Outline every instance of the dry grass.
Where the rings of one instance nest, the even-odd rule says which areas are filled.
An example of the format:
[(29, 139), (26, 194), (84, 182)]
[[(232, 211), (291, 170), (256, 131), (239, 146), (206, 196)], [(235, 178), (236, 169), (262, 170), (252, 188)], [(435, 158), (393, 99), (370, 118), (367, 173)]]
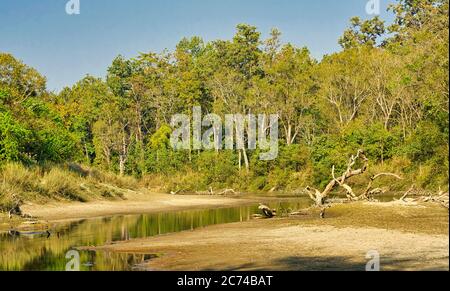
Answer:
[(138, 189), (139, 185), (138, 181), (134, 178), (129, 176), (121, 176), (111, 173), (102, 171), (95, 169), (90, 169), (87, 177), (89, 180), (97, 183), (101, 183), (106, 184), (113, 185), (120, 188), (133, 189)]
[(86, 202), (88, 199), (86, 194), (81, 187), (83, 178), (78, 177), (71, 173), (58, 168), (53, 168), (47, 173), (42, 177), (41, 182), (47, 191), (50, 197), (66, 199), (66, 200), (73, 201)]
[(112, 174), (74, 164), (62, 165), (47, 167), (27, 167), (20, 164), (10, 163), (3, 165), (0, 169), (0, 211), (5, 211), (11, 208), (17, 200), (39, 203), (45, 203), (51, 201), (72, 201), (85, 202), (93, 200), (110, 200), (123, 199), (124, 192), (128, 189), (136, 189), (138, 185), (137, 181), (130, 177), (122, 177)]

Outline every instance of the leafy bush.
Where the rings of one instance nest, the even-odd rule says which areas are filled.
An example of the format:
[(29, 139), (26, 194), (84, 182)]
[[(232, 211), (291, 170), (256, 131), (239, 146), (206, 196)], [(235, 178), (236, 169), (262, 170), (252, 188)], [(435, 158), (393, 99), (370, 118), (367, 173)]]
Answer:
[(27, 161), (26, 154), (26, 147), (27, 143), (32, 133), (21, 124), (15, 120), (9, 112), (0, 112), (0, 161), (20, 161), (24, 162)]

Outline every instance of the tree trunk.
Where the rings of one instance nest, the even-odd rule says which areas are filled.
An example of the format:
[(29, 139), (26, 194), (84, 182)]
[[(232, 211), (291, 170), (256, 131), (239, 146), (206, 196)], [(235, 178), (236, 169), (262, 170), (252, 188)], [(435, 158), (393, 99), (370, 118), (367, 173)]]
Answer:
[(292, 126), (289, 122), (288, 124), (286, 136), (286, 141), (288, 146), (292, 144)]
[(122, 131), (122, 144), (121, 151), (119, 155), (119, 168), (120, 176), (125, 176), (127, 157), (128, 159), (128, 145), (126, 136), (126, 132), (125, 127)]
[(250, 168), (248, 157), (245, 149), (242, 150), (244, 161), (245, 167), (247, 172), (249, 172)]
[(239, 171), (241, 171), (242, 167), (242, 153), (239, 149), (238, 154), (239, 169)]
[(125, 174), (125, 159), (122, 154), (121, 156), (120, 154), (119, 161), (119, 168), (120, 176), (124, 176)]

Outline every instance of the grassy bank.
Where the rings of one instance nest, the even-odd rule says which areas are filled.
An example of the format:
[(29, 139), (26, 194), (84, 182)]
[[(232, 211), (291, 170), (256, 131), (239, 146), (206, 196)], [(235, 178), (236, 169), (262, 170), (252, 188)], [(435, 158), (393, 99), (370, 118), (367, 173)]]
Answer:
[(31, 167), (27, 167), (20, 164), (10, 163), (3, 165), (0, 169), (0, 211), (6, 211), (15, 206), (18, 202), (20, 204), (26, 201), (40, 204), (44, 204), (51, 201), (58, 201), (62, 202), (69, 201), (86, 202), (96, 200), (122, 200), (127, 189), (137, 189), (139, 186), (138, 181), (130, 177), (123, 177), (93, 169), (73, 164), (57, 165), (40, 167), (36, 166)]
[[(269, 177), (263, 175), (258, 176), (256, 172), (236, 171), (232, 173), (219, 175), (214, 171), (201, 170), (197, 172), (191, 171), (179, 171), (169, 175), (161, 174), (148, 174), (139, 179), (128, 176), (123, 176), (89, 167), (76, 164), (65, 164), (41, 166), (27, 166), (17, 163), (7, 163), (0, 166), (0, 212), (8, 211), (17, 204), (22, 205), (25, 201), (40, 205), (52, 202), (70, 202), (111, 201), (124, 200), (128, 191), (163, 193), (192, 194), (210, 194), (211, 189), (215, 195), (222, 193), (252, 193), (244, 196), (273, 197), (306, 195), (303, 189), (309, 185), (323, 186), (314, 183), (312, 177), (313, 170), (308, 168), (300, 171), (285, 171)], [(416, 179), (420, 172), (406, 173), (399, 173), (398, 169), (405, 166), (398, 161), (394, 163), (386, 163), (382, 165), (372, 165), (365, 174), (354, 178), (348, 182), (356, 193), (362, 193), (365, 189), (370, 177), (378, 173), (385, 172), (397, 173), (404, 179), (400, 180), (392, 177), (385, 177), (374, 182), (373, 188), (382, 188), (386, 193), (403, 195), (414, 183), (420, 188), (420, 181)], [(256, 187), (255, 182), (264, 180), (263, 187)], [(343, 189), (337, 189), (336, 195), (345, 194)], [(440, 190), (436, 189), (432, 190), (426, 190), (430, 193), (436, 193)], [(447, 190), (449, 186), (443, 186), (441, 190)], [(225, 179), (217, 179), (223, 176)]]

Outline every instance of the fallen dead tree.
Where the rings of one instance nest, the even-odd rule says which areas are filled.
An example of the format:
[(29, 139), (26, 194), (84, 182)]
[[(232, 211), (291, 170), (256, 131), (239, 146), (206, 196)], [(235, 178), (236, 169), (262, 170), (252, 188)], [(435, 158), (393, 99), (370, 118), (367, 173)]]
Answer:
[(306, 192), (315, 203), (315, 206), (321, 208), (320, 216), (324, 219), (326, 209), (330, 207), (330, 204), (328, 200), (330, 194), (337, 188), (341, 187), (345, 189), (347, 198), (346, 201), (352, 202), (366, 200), (373, 200), (375, 196), (384, 193), (385, 190), (378, 188), (372, 188), (375, 181), (383, 177), (393, 177), (397, 179), (403, 179), (399, 176), (392, 173), (380, 173), (371, 177), (365, 191), (360, 195), (355, 194), (352, 188), (347, 182), (353, 177), (361, 175), (367, 172), (369, 165), (369, 161), (363, 150), (358, 150), (357, 154), (350, 157), (346, 170), (339, 176), (336, 178), (335, 166), (332, 167), (332, 180), (327, 185), (323, 191), (310, 187), (306, 187)]
[[(346, 170), (340, 177), (336, 178), (335, 173), (335, 166), (332, 167), (332, 175), (333, 179), (327, 184), (326, 188), (322, 191), (311, 187), (307, 187), (306, 190), (312, 200), (314, 200), (317, 206), (322, 206), (326, 204), (326, 200), (329, 195), (334, 189), (338, 187), (342, 187), (346, 189), (348, 198), (357, 198), (350, 186), (346, 182), (351, 178), (365, 173), (368, 167), (368, 160), (363, 151), (359, 150), (356, 155), (351, 157)], [(359, 169), (352, 169), (360, 159), (363, 163)]]
[(239, 194), (233, 189), (226, 189), (222, 191), (217, 194), (218, 195), (227, 195), (231, 194), (235, 195)]
[[(332, 180), (327, 185), (323, 192), (311, 187), (307, 187), (306, 190), (312, 200), (314, 200), (317, 206), (322, 206), (326, 204), (329, 196), (336, 188), (341, 187), (345, 189), (348, 200), (353, 201), (368, 200), (373, 199), (374, 196), (386, 192), (380, 188), (373, 189), (373, 184), (377, 179), (388, 176), (397, 178), (398, 179), (403, 179), (399, 176), (392, 173), (382, 173), (372, 176), (365, 191), (361, 195), (357, 196), (350, 185), (349, 187), (348, 181), (353, 177), (364, 174), (368, 169), (369, 161), (363, 150), (359, 150), (356, 155), (351, 156), (346, 169), (340, 176), (336, 177), (335, 170), (335, 166), (332, 167)], [(359, 162), (360, 164), (359, 168), (354, 168)]]
[(398, 201), (404, 204), (425, 203), (433, 203), (438, 204), (445, 208), (449, 209), (449, 193), (440, 190), (438, 194), (436, 195), (432, 193), (425, 193), (422, 191), (416, 189), (415, 184), (401, 197), (402, 198)]
[(277, 216), (277, 212), (275, 209), (271, 209), (271, 208), (263, 204), (259, 204), (259, 205), (258, 209), (260, 210), (262, 214), (257, 214), (252, 217), (257, 218), (272, 218), (276, 216)]
[[(241, 193), (239, 192), (238, 192), (233, 189), (224, 189), (217, 192), (211, 187), (209, 187), (209, 190), (205, 191), (194, 191), (195, 195), (199, 195), (203, 196), (210, 195), (224, 196), (229, 195), (238, 195)], [(184, 190), (179, 190), (175, 191), (170, 191), (169, 193), (172, 195), (177, 195), (183, 193), (187, 193), (187, 194), (191, 193)]]
[[(334, 165), (332, 168), (332, 179), (327, 185), (323, 191), (310, 187), (305, 188), (306, 192), (315, 203), (314, 208), (320, 208), (320, 216), (324, 219), (326, 210), (334, 203), (349, 203), (359, 201), (374, 201), (376, 196), (385, 193), (387, 190), (380, 188), (373, 188), (374, 182), (379, 179), (385, 177), (390, 177), (401, 180), (403, 178), (398, 175), (393, 173), (380, 173), (371, 177), (365, 191), (361, 195), (357, 195), (349, 185), (348, 181), (353, 177), (361, 175), (367, 172), (369, 165), (369, 161), (363, 150), (359, 150), (356, 155), (352, 156), (347, 164), (347, 168), (340, 176), (336, 177)], [(394, 201), (405, 205), (415, 205), (418, 203), (435, 203), (449, 209), (449, 193), (441, 191), (436, 195), (419, 191), (414, 185), (398, 200)], [(347, 199), (329, 199), (329, 195), (338, 187), (345, 188)], [(408, 198), (413, 195), (415, 198)], [(355, 168), (358, 164), (359, 166)]]
[(233, 189), (225, 189), (221, 191), (216, 193), (211, 186), (209, 189), (209, 191), (200, 191), (194, 192), (198, 195), (216, 195), (220, 196), (234, 194), (232, 195), (236, 195), (240, 194)]
[(427, 202), (436, 203), (440, 205), (448, 210), (449, 208), (449, 194), (448, 192), (436, 196), (422, 197), (422, 202)]

